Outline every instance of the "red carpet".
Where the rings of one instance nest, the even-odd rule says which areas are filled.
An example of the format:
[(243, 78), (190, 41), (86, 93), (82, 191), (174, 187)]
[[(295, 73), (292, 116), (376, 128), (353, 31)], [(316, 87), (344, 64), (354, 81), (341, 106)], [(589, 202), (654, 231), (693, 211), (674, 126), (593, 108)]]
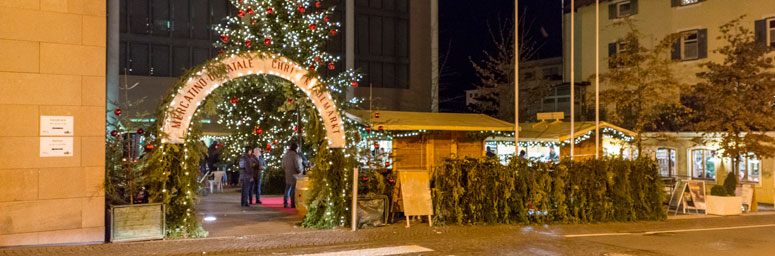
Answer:
[[(260, 206), (266, 207), (292, 215), (296, 215), (296, 209), (294, 208), (284, 208), (283, 205), (283, 198), (281, 197), (262, 197), (261, 202), (262, 200), (262, 204)], [(253, 202), (254, 204), (255, 202), (255, 198)]]

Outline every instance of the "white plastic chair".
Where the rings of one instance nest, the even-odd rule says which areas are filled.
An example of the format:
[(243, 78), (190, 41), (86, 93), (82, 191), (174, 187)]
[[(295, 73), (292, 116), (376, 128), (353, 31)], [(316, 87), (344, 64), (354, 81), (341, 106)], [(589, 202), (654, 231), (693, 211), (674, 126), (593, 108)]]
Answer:
[(225, 173), (224, 171), (217, 171), (213, 172), (214, 179), (213, 180), (209, 180), (210, 184), (210, 190), (211, 194), (214, 193), (214, 187), (217, 187), (220, 192), (223, 192), (223, 177)]

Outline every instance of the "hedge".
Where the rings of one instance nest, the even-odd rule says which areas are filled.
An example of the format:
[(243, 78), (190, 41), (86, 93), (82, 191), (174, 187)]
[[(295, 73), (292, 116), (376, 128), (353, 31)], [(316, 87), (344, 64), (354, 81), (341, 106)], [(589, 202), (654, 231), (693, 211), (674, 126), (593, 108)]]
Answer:
[(649, 159), (628, 160), (612, 159), (577, 161), (565, 161), (558, 163), (545, 163), (516, 159), (504, 166), (494, 159), (488, 158), (467, 158), (463, 159), (446, 159), (431, 172), (432, 197), (435, 210), (435, 223), (480, 224), (508, 223), (518, 224), (569, 223), (588, 223), (618, 221), (623, 222), (646, 220), (666, 220), (666, 213), (663, 207), (663, 187), (655, 162)]

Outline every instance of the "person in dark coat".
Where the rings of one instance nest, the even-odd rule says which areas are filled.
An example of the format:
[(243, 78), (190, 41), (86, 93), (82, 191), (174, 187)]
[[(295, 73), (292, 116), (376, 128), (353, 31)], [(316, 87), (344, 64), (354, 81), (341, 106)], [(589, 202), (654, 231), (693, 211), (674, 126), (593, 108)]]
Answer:
[(250, 155), (251, 147), (245, 147), (245, 149), (239, 160), (240, 175), (240, 182), (242, 183), (241, 200), (241, 205), (247, 207), (250, 205), (249, 198), (251, 191), (251, 187), (253, 180), (253, 171), (255, 163), (254, 158)]
[(285, 181), (286, 183), (284, 193), (283, 203), (285, 208), (289, 207), (288, 206), (288, 197), (290, 197), (290, 207), (295, 209), (295, 193), (296, 179), (294, 175), (302, 173), (302, 160), (297, 151), (299, 146), (295, 143), (292, 143), (289, 149), (285, 153), (282, 159), (282, 166), (285, 172)]
[(266, 162), (264, 157), (262, 153), (262, 148), (254, 148), (252, 157), (253, 156), (255, 163), (254, 171), (253, 176), (253, 183), (251, 187), (251, 192), (249, 196), (250, 202), (252, 202), (252, 196), (255, 192), (256, 198), (256, 204), (262, 204), (260, 199), (261, 191), (261, 186), (263, 179), (264, 170), (266, 169)]

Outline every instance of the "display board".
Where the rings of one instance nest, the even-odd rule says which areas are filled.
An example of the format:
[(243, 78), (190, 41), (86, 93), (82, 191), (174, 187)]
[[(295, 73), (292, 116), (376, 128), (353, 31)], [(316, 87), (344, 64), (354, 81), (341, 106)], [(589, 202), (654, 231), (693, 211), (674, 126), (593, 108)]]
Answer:
[(706, 210), (706, 204), (705, 200), (706, 196), (705, 183), (704, 181), (689, 180), (691, 181), (687, 181), (688, 188), (691, 195), (691, 199), (696, 210)]
[(751, 208), (755, 209), (756, 208), (754, 204), (754, 184), (742, 184), (737, 187), (735, 191), (736, 196), (738, 196), (742, 197), (742, 204), (744, 207), (746, 212), (750, 212)]
[(408, 216), (427, 215), (432, 215), (433, 213), (432, 201), (430, 191), (429, 176), (427, 170), (401, 170), (399, 173), (399, 177), (401, 185), (401, 194), (402, 194), (404, 214)]
[(677, 211), (682, 201), (681, 199), (683, 198), (683, 193), (686, 189), (687, 184), (685, 180), (677, 180), (675, 184), (675, 186), (672, 192), (669, 203), (669, 210), (673, 210)]

